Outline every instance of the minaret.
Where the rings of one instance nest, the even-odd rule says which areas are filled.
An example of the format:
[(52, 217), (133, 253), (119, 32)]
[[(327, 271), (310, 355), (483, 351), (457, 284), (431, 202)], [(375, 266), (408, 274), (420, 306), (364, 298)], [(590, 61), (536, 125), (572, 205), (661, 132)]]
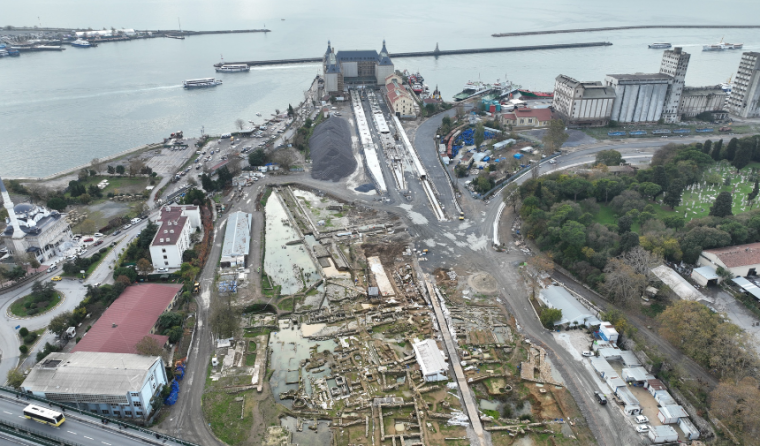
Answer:
[(8, 212), (9, 218), (12, 226), (14, 230), (12, 238), (15, 239), (21, 239), (24, 237), (24, 233), (21, 230), (14, 210), (14, 206), (7, 191), (0, 177), (0, 192), (3, 198), (4, 206)]

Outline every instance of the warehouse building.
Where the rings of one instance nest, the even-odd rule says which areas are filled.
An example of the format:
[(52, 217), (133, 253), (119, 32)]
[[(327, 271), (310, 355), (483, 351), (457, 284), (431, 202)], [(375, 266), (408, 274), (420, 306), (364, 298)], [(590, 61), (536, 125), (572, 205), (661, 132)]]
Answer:
[(588, 327), (598, 325), (602, 322), (585, 307), (563, 287), (553, 285), (539, 291), (539, 299), (543, 305), (549, 308), (556, 308), (562, 310), (562, 319), (554, 323), (558, 326), (582, 325)]
[(81, 352), (70, 353), (51, 353), (43, 360), (33, 367), (21, 387), (21, 391), (49, 400), (67, 404), (102, 415), (144, 421), (148, 419), (153, 409), (152, 401), (168, 382), (161, 357), (119, 353)]
[(413, 344), (416, 359), (420, 367), (424, 380), (428, 382), (447, 380), (448, 365), (445, 361), (444, 357), (434, 339), (427, 339)]
[(695, 288), (685, 279), (672, 269), (665, 265), (659, 265), (659, 266), (651, 269), (651, 272), (661, 281), (666, 285), (682, 300), (697, 301), (704, 300), (709, 302), (713, 302), (713, 299), (707, 297), (701, 293)]
[(220, 262), (221, 267), (243, 267), (246, 265), (251, 241), (252, 214), (239, 211), (229, 215), (226, 226), (225, 233)]
[(698, 87), (684, 87), (679, 108), (679, 112), (682, 118), (692, 118), (704, 112), (720, 112), (725, 113), (726, 102), (728, 95), (723, 89), (721, 85)]
[(581, 126), (596, 127), (608, 125), (616, 96), (614, 88), (604, 85), (598, 81), (579, 81), (566, 75), (559, 75), (555, 80), (553, 107), (558, 116), (562, 118), (568, 126)]
[(739, 245), (706, 250), (702, 251), (698, 260), (699, 265), (708, 266), (716, 270), (719, 266), (730, 272), (732, 277), (744, 277), (757, 275), (760, 268), (760, 243), (753, 243), (751, 244)]

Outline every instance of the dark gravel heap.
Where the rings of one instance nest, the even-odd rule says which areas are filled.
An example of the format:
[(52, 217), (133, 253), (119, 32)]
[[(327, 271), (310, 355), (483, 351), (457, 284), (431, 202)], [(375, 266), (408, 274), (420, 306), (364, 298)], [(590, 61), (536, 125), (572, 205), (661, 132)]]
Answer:
[(316, 127), (310, 139), (309, 144), (312, 161), (312, 175), (314, 179), (336, 182), (354, 172), (357, 166), (357, 162), (352, 153), (350, 128), (346, 120), (333, 117), (321, 123)]

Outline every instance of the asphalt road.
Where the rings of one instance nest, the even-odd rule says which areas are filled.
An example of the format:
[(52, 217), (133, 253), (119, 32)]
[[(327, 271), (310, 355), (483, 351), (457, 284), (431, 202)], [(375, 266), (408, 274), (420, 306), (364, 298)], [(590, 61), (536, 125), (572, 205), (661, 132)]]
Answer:
[(178, 445), (178, 443), (156, 439), (154, 436), (133, 430), (121, 430), (113, 423), (102, 425), (99, 420), (71, 412), (65, 413), (66, 421), (59, 427), (50, 426), (27, 419), (23, 416), (23, 410), (30, 402), (4, 397), (0, 399), (0, 419), (61, 440), (87, 446), (124, 446), (152, 444), (159, 445)]

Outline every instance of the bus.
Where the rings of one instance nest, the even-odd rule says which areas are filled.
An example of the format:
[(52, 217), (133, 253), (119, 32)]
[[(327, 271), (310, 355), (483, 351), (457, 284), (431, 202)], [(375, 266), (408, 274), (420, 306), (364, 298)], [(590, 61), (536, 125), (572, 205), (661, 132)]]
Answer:
[(22, 411), (25, 417), (44, 424), (48, 424), (56, 427), (61, 425), (66, 420), (62, 413), (31, 404)]

